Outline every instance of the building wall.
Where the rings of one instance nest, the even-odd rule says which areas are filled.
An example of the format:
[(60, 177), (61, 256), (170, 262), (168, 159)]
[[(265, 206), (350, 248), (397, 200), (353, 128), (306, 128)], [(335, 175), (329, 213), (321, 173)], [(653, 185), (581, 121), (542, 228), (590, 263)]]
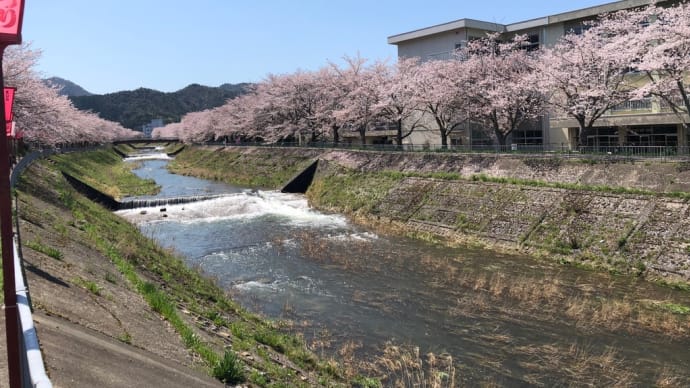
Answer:
[[(458, 31), (449, 32), (412, 41), (408, 44), (398, 45), (398, 56), (408, 58), (418, 57), (423, 60), (434, 59), (450, 59), (450, 54), (455, 50), (456, 44), (459, 44), (463, 41), (467, 40), (467, 30), (463, 29)], [(432, 58), (437, 55), (439, 58)], [(445, 55), (445, 57), (440, 56)]]
[[(474, 37), (481, 37), (492, 31), (504, 31), (506, 38), (518, 34), (538, 34), (540, 46), (554, 46), (565, 33), (581, 25), (583, 21), (596, 18), (598, 14), (648, 5), (651, 0), (623, 0), (604, 4), (597, 6), (506, 25), (463, 19), (448, 23), (390, 37), (389, 42), (397, 45), (399, 57), (418, 57), (424, 60), (449, 58), (458, 45)], [(648, 110), (636, 108), (631, 110), (619, 109), (606, 115), (596, 122), (595, 127), (630, 127), (674, 125), (682, 121), (678, 117), (660, 108), (660, 103), (656, 100)], [(552, 116), (546, 119), (542, 126), (544, 143), (553, 145), (566, 144), (576, 145), (573, 140), (573, 135), (577, 133), (575, 120), (565, 117)], [(416, 144), (440, 144), (440, 137), (437, 130), (422, 131), (409, 137), (407, 141)], [(687, 134), (679, 132), (678, 141), (679, 145), (687, 145)], [(664, 5), (677, 3), (677, 0), (661, 0), (657, 2)], [(437, 128), (434, 122), (426, 119), (426, 123), (429, 128)], [(690, 117), (685, 117), (686, 122), (690, 122)], [(467, 133), (462, 135), (470, 140)]]

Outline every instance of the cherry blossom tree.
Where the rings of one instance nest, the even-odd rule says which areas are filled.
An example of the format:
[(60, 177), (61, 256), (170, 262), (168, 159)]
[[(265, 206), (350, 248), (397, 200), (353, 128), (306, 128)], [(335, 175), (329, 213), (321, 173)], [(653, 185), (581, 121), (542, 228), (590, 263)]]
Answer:
[[(441, 144), (443, 148), (447, 148), (448, 138), (452, 132), (457, 130), (468, 118), (468, 80), (467, 73), (463, 68), (466, 62), (449, 60), (435, 60), (422, 63), (412, 83), (418, 110), (423, 114), (428, 114), (435, 124), (441, 138)], [(427, 123), (419, 125), (428, 128)]]
[(587, 135), (597, 120), (612, 108), (631, 99), (636, 86), (629, 77), (626, 77), (635, 58), (628, 52), (621, 49), (615, 36), (608, 36), (596, 28), (588, 28), (580, 34), (565, 34), (554, 47), (543, 49), (532, 79), (545, 94), (549, 105), (554, 109), (556, 114), (561, 114), (575, 119), (578, 124), (579, 145), (586, 145)]
[(171, 123), (166, 125), (162, 127), (154, 128), (151, 135), (153, 139), (170, 138), (176, 138), (181, 139), (183, 131), (183, 125), (180, 121), (176, 123)]
[(340, 130), (344, 123), (333, 113), (341, 109), (342, 100), (347, 92), (342, 89), (341, 78), (339, 73), (335, 71), (333, 65), (323, 67), (317, 71), (314, 75), (315, 86), (321, 91), (321, 97), (315, 107), (314, 116), (315, 125), (325, 134), (330, 134), (331, 141), (337, 145), (340, 141)]
[(419, 58), (401, 58), (393, 67), (389, 67), (385, 74), (383, 68), (381, 74), (384, 75), (377, 84), (379, 91), (379, 102), (375, 107), (379, 117), (387, 121), (395, 123), (396, 129), (396, 144), (401, 146), (404, 139), (410, 136), (416, 128), (421, 127), (421, 115), (418, 114), (418, 99), (414, 98), (416, 96), (413, 82), (419, 71), (420, 62)]
[(687, 77), (690, 66), (690, 10), (690, 4), (682, 2), (674, 6), (666, 8), (651, 6), (644, 9), (622, 11), (610, 16), (603, 26), (619, 31), (620, 46), (636, 57), (632, 65), (633, 69), (644, 74), (646, 83), (637, 90), (636, 98), (657, 97), (666, 106), (679, 117), (683, 124), (688, 128), (687, 115), (690, 110), (690, 102)]
[(366, 129), (377, 120), (377, 112), (375, 108), (379, 102), (379, 91), (378, 84), (385, 75), (385, 63), (378, 62), (370, 67), (366, 67), (367, 60), (358, 56), (354, 57), (344, 56), (345, 66), (342, 68), (332, 63), (333, 69), (337, 75), (336, 79), (339, 87), (343, 92), (338, 102), (339, 108), (333, 111), (334, 118), (342, 123), (359, 132), (361, 144), (366, 144)]
[(471, 120), (491, 129), (499, 145), (505, 145), (507, 137), (522, 124), (535, 119), (543, 114), (544, 106), (543, 95), (535, 84), (530, 81), (536, 65), (535, 55), (521, 48), (526, 41), (526, 36), (517, 36), (509, 43), (500, 43), (497, 33), (482, 39), (471, 41), (460, 54), (465, 59), (461, 70), (467, 73), (470, 81), (466, 83), (469, 96), (468, 102)]
[(301, 137), (302, 132), (309, 133), (311, 143), (317, 141), (323, 134), (323, 130), (317, 119), (316, 114), (319, 106), (323, 101), (325, 92), (321, 86), (318, 77), (318, 73), (298, 71), (292, 74), (276, 76), (271, 74), (257, 89), (263, 103), (263, 111), (270, 115), (271, 123), (266, 129), (275, 135), (280, 134), (282, 138), (290, 138)]
[(58, 91), (44, 83), (35, 69), (40, 58), (41, 52), (33, 49), (27, 44), (12, 46), (7, 49), (4, 56), (3, 67), (6, 85), (17, 87), (14, 105), (14, 119), (17, 126), (27, 141), (43, 146), (56, 146), (66, 144), (90, 142), (91, 143), (107, 142), (118, 138), (133, 137), (140, 133), (123, 128), (121, 125), (101, 119), (93, 113), (81, 111), (75, 108), (67, 97), (59, 95)]

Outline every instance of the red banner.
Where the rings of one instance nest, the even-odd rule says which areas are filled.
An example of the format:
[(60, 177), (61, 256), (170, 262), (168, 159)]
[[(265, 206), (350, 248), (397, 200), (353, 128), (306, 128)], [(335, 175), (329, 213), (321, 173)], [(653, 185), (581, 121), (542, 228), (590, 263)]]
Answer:
[(5, 117), (6, 122), (10, 123), (13, 119), (13, 105), (16, 88), (14, 87), (5, 87), (4, 90)]
[(14, 126), (14, 122), (8, 121), (6, 123), (6, 135), (8, 139), (14, 135), (13, 130)]
[(0, 0), (0, 43), (9, 44), (16, 44), (21, 43), (21, 28), (24, 4), (24, 0)]

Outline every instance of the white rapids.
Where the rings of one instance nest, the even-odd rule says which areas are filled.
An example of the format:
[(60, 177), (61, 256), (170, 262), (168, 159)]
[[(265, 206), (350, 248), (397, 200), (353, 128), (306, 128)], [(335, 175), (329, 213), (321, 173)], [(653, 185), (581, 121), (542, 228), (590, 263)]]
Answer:
[(171, 205), (117, 211), (116, 213), (134, 223), (170, 222), (189, 223), (215, 222), (224, 220), (243, 219), (251, 219), (266, 216), (277, 216), (289, 223), (296, 225), (322, 227), (347, 227), (347, 221), (344, 216), (319, 213), (309, 207), (306, 198), (297, 194), (287, 194), (274, 191), (245, 191), (245, 192), (230, 194), (221, 198), (185, 204)]

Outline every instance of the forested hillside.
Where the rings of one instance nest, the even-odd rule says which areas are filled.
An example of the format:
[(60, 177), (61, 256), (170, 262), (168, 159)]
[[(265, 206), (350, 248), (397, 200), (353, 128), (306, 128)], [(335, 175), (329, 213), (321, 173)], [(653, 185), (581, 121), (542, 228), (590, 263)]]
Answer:
[(141, 88), (131, 91), (124, 91), (102, 95), (74, 96), (70, 97), (75, 107), (82, 110), (92, 111), (105, 119), (117, 122), (130, 129), (138, 129), (143, 125), (149, 123), (152, 119), (161, 118), (167, 123), (176, 122), (186, 113), (208, 109), (223, 105), (227, 100), (243, 94), (250, 84), (224, 84), (218, 87), (211, 87), (193, 84), (175, 92), (167, 93), (145, 88)]

